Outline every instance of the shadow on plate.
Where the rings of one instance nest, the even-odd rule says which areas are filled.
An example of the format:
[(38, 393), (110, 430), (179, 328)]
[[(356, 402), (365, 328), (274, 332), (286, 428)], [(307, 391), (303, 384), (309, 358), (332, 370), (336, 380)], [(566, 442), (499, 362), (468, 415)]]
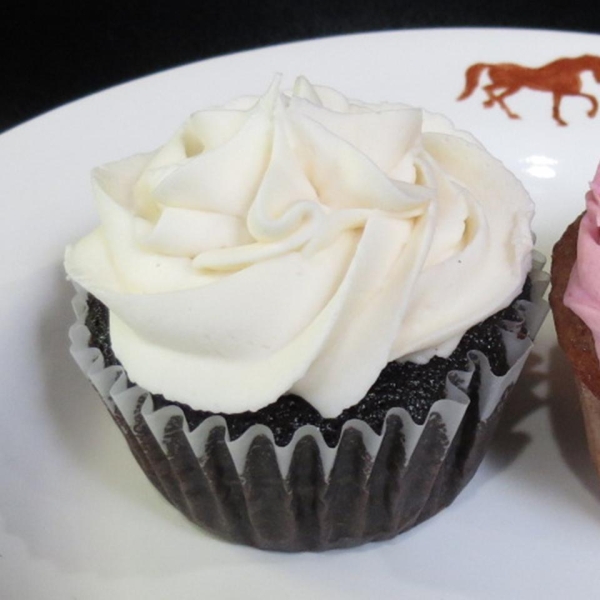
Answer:
[(542, 359), (534, 353), (530, 358), (519, 381), (516, 386), (499, 423), (495, 438), (488, 455), (488, 459), (494, 471), (501, 471), (510, 466), (532, 441), (530, 434), (519, 430), (520, 423), (536, 411), (543, 408), (547, 408), (551, 429), (547, 434), (553, 436), (563, 459), (567, 465), (588, 492), (595, 496), (600, 503), (600, 485), (588, 453), (584, 427), (576, 389), (570, 368), (561, 350), (556, 346), (550, 350), (548, 367), (541, 369)]
[(529, 358), (521, 375), (513, 391), (499, 422), (495, 437), (489, 451), (488, 458), (493, 466), (494, 471), (501, 471), (509, 467), (525, 449), (531, 441), (531, 436), (527, 433), (517, 430), (519, 423), (533, 413), (546, 405), (546, 401), (541, 398), (535, 391), (543, 380), (546, 375), (539, 370), (542, 360), (538, 355), (532, 354)]

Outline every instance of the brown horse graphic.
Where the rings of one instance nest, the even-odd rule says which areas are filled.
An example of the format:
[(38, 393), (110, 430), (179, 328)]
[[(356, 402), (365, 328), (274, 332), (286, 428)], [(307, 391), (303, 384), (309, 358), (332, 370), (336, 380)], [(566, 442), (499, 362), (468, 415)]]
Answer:
[(560, 102), (564, 96), (578, 96), (588, 99), (592, 106), (587, 115), (594, 118), (598, 110), (598, 102), (594, 96), (581, 91), (582, 84), (580, 74), (585, 71), (591, 71), (596, 81), (600, 84), (600, 56), (585, 55), (575, 58), (561, 58), (538, 68), (530, 68), (511, 63), (488, 64), (484, 63), (475, 63), (466, 70), (466, 87), (457, 100), (463, 100), (469, 97), (478, 85), (481, 74), (486, 69), (491, 82), (482, 88), (489, 98), (483, 102), (484, 107), (491, 108), (496, 102), (511, 119), (521, 118), (509, 109), (504, 99), (514, 94), (523, 88), (551, 92), (553, 96), (553, 105), (552, 116), (559, 125), (568, 125), (560, 116)]

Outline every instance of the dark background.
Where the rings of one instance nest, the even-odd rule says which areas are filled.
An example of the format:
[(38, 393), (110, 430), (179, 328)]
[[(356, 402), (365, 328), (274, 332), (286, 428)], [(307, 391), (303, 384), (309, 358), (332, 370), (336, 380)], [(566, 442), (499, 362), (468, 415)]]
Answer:
[(355, 3), (348, 0), (297, 1), (282, 0), (160, 1), (122, 0), (118, 1), (55, 0), (39, 3), (0, 0), (0, 132), (59, 105), (107, 87), (164, 69), (214, 56), (265, 45), (339, 34), (379, 30), (435, 27), (482, 26), (556, 29), (600, 33), (600, 4), (559, 0), (555, 3), (509, 0), (497, 2), (470, 0), (364, 0)]

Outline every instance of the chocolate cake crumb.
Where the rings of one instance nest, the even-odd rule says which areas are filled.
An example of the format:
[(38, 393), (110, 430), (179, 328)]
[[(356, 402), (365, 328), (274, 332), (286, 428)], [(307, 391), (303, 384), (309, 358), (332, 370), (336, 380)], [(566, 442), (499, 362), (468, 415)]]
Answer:
[[(414, 421), (420, 424), (424, 422), (432, 404), (437, 400), (446, 397), (445, 383), (448, 372), (452, 370), (465, 370), (469, 365), (469, 351), (478, 350), (487, 356), (494, 374), (503, 375), (509, 369), (500, 326), (503, 321), (522, 322), (517, 306), (519, 300), (531, 298), (531, 283), (528, 278), (522, 292), (511, 305), (468, 330), (453, 353), (447, 358), (434, 357), (424, 365), (407, 362), (391, 361), (384, 369), (364, 398), (356, 404), (346, 409), (337, 418), (323, 418), (320, 413), (305, 400), (297, 395), (287, 394), (260, 410), (226, 414), (193, 409), (185, 404), (169, 400), (160, 395), (152, 395), (155, 410), (170, 405), (177, 405), (183, 410), (191, 430), (195, 428), (207, 418), (215, 414), (223, 416), (227, 423), (231, 439), (238, 439), (251, 425), (264, 424), (272, 430), (276, 444), (282, 446), (288, 444), (297, 430), (304, 425), (313, 425), (319, 428), (327, 444), (332, 447), (338, 443), (343, 424), (352, 419), (364, 420), (376, 433), (381, 433), (387, 411), (395, 407), (402, 407), (406, 409)], [(90, 294), (88, 298), (88, 313), (85, 324), (91, 332), (90, 346), (97, 347), (102, 353), (107, 366), (120, 364), (112, 351), (108, 323), (108, 308)]]

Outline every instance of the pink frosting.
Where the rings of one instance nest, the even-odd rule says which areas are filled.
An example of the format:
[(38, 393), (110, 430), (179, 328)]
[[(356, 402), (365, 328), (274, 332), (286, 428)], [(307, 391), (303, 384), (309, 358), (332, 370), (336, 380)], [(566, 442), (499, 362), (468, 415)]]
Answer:
[(595, 342), (596, 352), (600, 360), (600, 164), (590, 185), (591, 190), (586, 195), (587, 210), (581, 221), (578, 237), (577, 260), (574, 266), (564, 298), (565, 305), (572, 309), (585, 323), (591, 329)]

